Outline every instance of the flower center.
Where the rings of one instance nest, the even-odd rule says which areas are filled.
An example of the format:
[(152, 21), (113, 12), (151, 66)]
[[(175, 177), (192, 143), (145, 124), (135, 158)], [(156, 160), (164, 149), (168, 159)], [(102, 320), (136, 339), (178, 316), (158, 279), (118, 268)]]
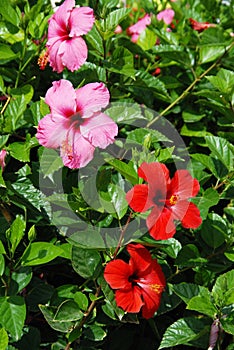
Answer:
[(74, 129), (78, 129), (80, 126), (84, 121), (82, 118), (81, 114), (78, 112), (76, 113), (70, 117), (70, 127), (71, 125)]
[(179, 196), (177, 195), (172, 195), (169, 200), (169, 202), (171, 206), (176, 204), (179, 199)]
[(134, 275), (129, 276), (128, 280), (131, 284), (132, 282), (132, 286), (136, 286), (137, 284), (138, 276), (136, 274), (132, 274)]

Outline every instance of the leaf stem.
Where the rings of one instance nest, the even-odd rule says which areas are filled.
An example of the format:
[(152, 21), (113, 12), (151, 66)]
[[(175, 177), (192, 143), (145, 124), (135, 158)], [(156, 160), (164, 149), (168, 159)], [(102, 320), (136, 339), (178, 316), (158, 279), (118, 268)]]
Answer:
[(121, 246), (122, 241), (127, 228), (132, 217), (132, 212), (130, 212), (129, 216), (125, 225), (123, 229), (121, 227), (121, 232), (119, 240), (117, 246), (113, 255), (113, 259), (115, 259), (119, 250)]

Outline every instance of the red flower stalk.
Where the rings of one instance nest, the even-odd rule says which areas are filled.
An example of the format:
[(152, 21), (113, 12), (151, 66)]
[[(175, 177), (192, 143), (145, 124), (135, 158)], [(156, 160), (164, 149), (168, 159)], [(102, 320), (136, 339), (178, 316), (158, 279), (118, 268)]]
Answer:
[(147, 319), (152, 318), (159, 306), (162, 293), (166, 284), (165, 278), (161, 268), (156, 259), (153, 260), (148, 250), (143, 246), (139, 244), (129, 244), (127, 250), (130, 256), (129, 264), (120, 259), (113, 260), (106, 265), (104, 273), (104, 277), (108, 284), (114, 289), (116, 289), (115, 295), (117, 306), (121, 307), (124, 311), (131, 313), (137, 313), (142, 309), (142, 316)]
[(216, 25), (212, 23), (206, 22), (199, 22), (191, 18), (189, 18), (190, 23), (192, 28), (193, 29), (199, 32), (201, 32), (211, 27), (216, 27)]
[(157, 240), (164, 240), (173, 237), (176, 231), (175, 221), (180, 221), (183, 227), (188, 228), (195, 228), (199, 227), (202, 221), (199, 210), (196, 205), (188, 201), (189, 198), (196, 196), (200, 188), (199, 182), (191, 176), (187, 170), (177, 170), (173, 178), (170, 180), (169, 171), (165, 165), (158, 162), (148, 163), (144, 162), (138, 169), (138, 175), (149, 183), (145, 184), (136, 185), (126, 194), (126, 198), (130, 206), (134, 211), (143, 213), (150, 209), (152, 209), (146, 220), (146, 222), (150, 235)]

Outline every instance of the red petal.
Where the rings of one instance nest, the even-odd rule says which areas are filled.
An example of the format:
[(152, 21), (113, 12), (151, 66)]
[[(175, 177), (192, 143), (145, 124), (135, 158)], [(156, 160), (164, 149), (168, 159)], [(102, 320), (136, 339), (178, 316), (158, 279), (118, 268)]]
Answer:
[(183, 227), (188, 228), (192, 228), (194, 229), (200, 226), (202, 222), (202, 218), (200, 216), (200, 212), (199, 210), (194, 203), (189, 203), (189, 205), (187, 211), (185, 215), (181, 221)]
[(115, 294), (115, 295), (117, 306), (121, 307), (124, 311), (131, 313), (135, 313), (139, 312), (144, 303), (143, 303), (141, 295), (141, 291), (139, 287), (135, 286), (130, 290), (117, 290)]
[(132, 274), (132, 270), (130, 266), (122, 260), (118, 259), (110, 262), (106, 265), (104, 272), (104, 277), (108, 284), (114, 289), (128, 289), (132, 288), (132, 286), (128, 279)]
[(157, 292), (154, 291), (154, 287), (149, 286), (149, 288), (143, 290), (142, 294), (144, 302), (144, 304), (142, 308), (142, 316), (146, 319), (148, 319), (154, 316), (154, 314), (157, 310), (158, 309), (160, 304), (161, 296), (163, 289), (163, 287), (158, 286), (158, 290), (156, 287)]
[(155, 207), (147, 218), (146, 223), (149, 230), (150, 235), (155, 239), (158, 240), (165, 240), (171, 238), (175, 234), (176, 230), (173, 220), (173, 216), (171, 211), (169, 209), (165, 208), (159, 210), (159, 208)]
[(154, 205), (153, 201), (149, 198), (148, 187), (148, 185), (135, 185), (131, 190), (127, 192), (126, 197), (126, 199), (129, 205), (134, 211), (139, 212), (144, 212)]
[(197, 179), (192, 178), (191, 174), (186, 170), (177, 170), (174, 176), (171, 181), (168, 191), (167, 198), (168, 198), (172, 195), (179, 195), (180, 199), (187, 199), (191, 197), (196, 196), (199, 191), (200, 187), (199, 183)]
[(137, 276), (139, 277), (143, 274), (145, 270), (149, 268), (153, 261), (151, 256), (149, 252), (145, 247), (140, 244), (128, 244), (127, 249), (131, 257), (129, 263), (132, 267), (132, 269)]
[(156, 162), (149, 163), (143, 162), (140, 167), (139, 166), (138, 173), (139, 177), (143, 178), (144, 180), (152, 185), (152, 183), (155, 183), (155, 181), (163, 181), (164, 186), (170, 179), (169, 175), (169, 171), (167, 167), (162, 163)]

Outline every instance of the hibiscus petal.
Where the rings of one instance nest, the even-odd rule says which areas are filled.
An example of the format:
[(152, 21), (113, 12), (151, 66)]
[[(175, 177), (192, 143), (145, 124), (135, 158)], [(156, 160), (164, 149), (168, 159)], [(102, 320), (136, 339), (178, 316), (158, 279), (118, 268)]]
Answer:
[(74, 36), (79, 36), (85, 34), (91, 30), (95, 19), (94, 16), (93, 10), (89, 7), (82, 7), (78, 8), (74, 8), (71, 13), (69, 21), (70, 26), (71, 30), (69, 36), (73, 37)]
[(61, 80), (52, 82), (53, 86), (49, 89), (48, 90), (45, 97), (45, 101), (49, 106), (51, 111), (51, 115), (56, 114), (66, 117), (69, 117), (75, 113), (76, 109), (75, 91), (70, 81), (62, 79)]
[(148, 182), (149, 186), (149, 196), (154, 203), (157, 204), (161, 203), (161, 205), (165, 202), (166, 198), (167, 187), (170, 181), (169, 172), (168, 168), (163, 164), (158, 162), (154, 162), (150, 163), (143, 162), (139, 168), (138, 171), (138, 175), (146, 181)]
[(84, 139), (78, 130), (71, 130), (65, 141), (63, 143), (60, 150), (61, 156), (63, 160), (64, 165), (72, 169), (75, 169), (80, 168), (85, 166), (92, 160), (94, 151), (95, 149), (88, 141)]
[(124, 311), (131, 313), (135, 313), (139, 312), (144, 303), (143, 302), (141, 296), (141, 291), (139, 287), (136, 286), (129, 290), (116, 290), (115, 295), (117, 306), (121, 307)]
[(95, 113), (92, 118), (85, 119), (85, 121), (80, 127), (81, 134), (95, 147), (99, 147), (103, 149), (107, 147), (110, 144), (114, 142), (114, 138), (118, 133), (118, 129), (117, 125), (111, 118), (106, 115), (102, 113)]
[(76, 90), (77, 107), (77, 111), (81, 113), (83, 118), (89, 117), (94, 113), (101, 110), (101, 109), (106, 107), (109, 103), (110, 95), (108, 90), (103, 83), (90, 83)]
[(142, 289), (142, 295), (144, 302), (144, 304), (142, 308), (142, 316), (146, 319), (152, 318), (154, 315), (154, 314), (158, 309), (160, 304), (161, 296), (162, 292), (164, 288), (162, 286), (158, 285), (150, 285)]
[(146, 14), (144, 17), (139, 20), (138, 21), (138, 22), (131, 26), (127, 29), (127, 33), (128, 35), (135, 34), (140, 34), (144, 29), (145, 31), (146, 26), (150, 24), (151, 22), (151, 18), (149, 14)]
[(173, 20), (175, 14), (174, 10), (170, 9), (166, 9), (162, 11), (157, 14), (157, 20), (163, 20), (165, 24), (170, 25)]
[(80, 68), (85, 62), (87, 58), (88, 53), (87, 46), (84, 40), (80, 37), (74, 37), (69, 40), (65, 40), (61, 43), (58, 51), (58, 55), (62, 57), (61, 58), (63, 66), (67, 67), (72, 72)]
[(51, 46), (47, 45), (47, 46), (49, 49), (49, 61), (50, 65), (53, 69), (53, 71), (55, 71), (59, 73), (63, 71), (64, 67), (61, 57), (58, 53), (60, 46), (63, 41), (64, 40), (59, 39), (57, 40), (55, 40), (53, 44)]
[(135, 185), (131, 190), (126, 193), (126, 199), (129, 205), (134, 211), (139, 212), (144, 212), (151, 208), (154, 204), (150, 198), (149, 197), (148, 185), (143, 184), (141, 185)]
[(177, 170), (174, 175), (174, 176), (171, 181), (168, 191), (168, 196), (173, 195), (179, 195), (179, 198), (183, 200), (183, 199), (187, 199), (191, 197), (196, 196), (200, 189), (200, 187), (199, 183), (197, 179), (192, 178), (191, 174), (186, 170)]
[(104, 273), (104, 277), (108, 284), (114, 289), (131, 289), (132, 287), (131, 283), (128, 280), (132, 273), (132, 271), (131, 267), (127, 263), (122, 260), (118, 259), (117, 259), (108, 263), (105, 268)]
[(49, 20), (48, 35), (48, 39), (50, 39), (50, 38), (58, 35), (61, 36), (61, 34), (67, 31), (68, 24), (68, 20), (73, 7), (75, 6), (75, 0), (65, 0), (58, 8), (54, 14), (53, 14)]
[(64, 120), (66, 121), (64, 117), (58, 115), (53, 119), (50, 113), (43, 118), (39, 121), (37, 132), (36, 136), (39, 141), (40, 144), (46, 147), (51, 148), (58, 148), (66, 137), (66, 133), (67, 131), (65, 127), (64, 126)]
[(169, 238), (173, 237), (176, 231), (175, 225), (173, 221), (173, 217), (172, 213), (169, 209), (165, 208), (161, 209), (163, 208), (154, 207), (152, 211), (147, 218), (146, 221), (147, 226), (149, 230), (150, 235), (155, 239), (158, 240), (165, 240)]
[(149, 268), (149, 267), (152, 263), (153, 260), (149, 252), (145, 247), (140, 244), (128, 244), (127, 248), (128, 254), (129, 252), (131, 259), (130, 257), (129, 265), (132, 266), (132, 269), (136, 275), (140, 278), (144, 271)]
[(194, 203), (189, 203), (188, 209), (187, 209), (186, 213), (181, 221), (183, 227), (188, 228), (192, 228), (194, 229), (200, 226), (202, 222), (202, 218), (201, 218), (199, 209), (198, 209)]

